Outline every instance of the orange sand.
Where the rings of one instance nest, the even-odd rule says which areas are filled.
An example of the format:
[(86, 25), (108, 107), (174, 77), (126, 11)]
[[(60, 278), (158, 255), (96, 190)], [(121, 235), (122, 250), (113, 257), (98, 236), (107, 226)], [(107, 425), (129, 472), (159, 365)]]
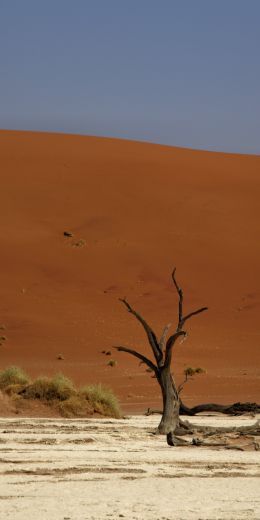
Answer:
[[(0, 333), (7, 337), (0, 348), (0, 369), (11, 363), (21, 366), (32, 375), (62, 371), (80, 383), (100, 382), (109, 383), (118, 394), (126, 411), (141, 410), (159, 405), (160, 395), (156, 382), (134, 358), (122, 353), (113, 352), (112, 345), (125, 344), (149, 353), (144, 334), (138, 323), (124, 309), (117, 298), (125, 297), (145, 316), (159, 334), (165, 324), (176, 321), (177, 298), (171, 283), (171, 269), (177, 265), (177, 277), (184, 290), (187, 311), (206, 304), (210, 310), (188, 323), (189, 339), (175, 348), (174, 371), (179, 382), (185, 365), (202, 366), (207, 371), (184, 388), (183, 400), (188, 404), (212, 400), (224, 403), (240, 400), (259, 400), (260, 376), (259, 360), (260, 260), (260, 157), (196, 151), (114, 139), (22, 132), (0, 131), (1, 202), (0, 206), (1, 266), (0, 324), (6, 326)], [(117, 361), (117, 366), (110, 367), (106, 364), (111, 357)], [(64, 230), (73, 233), (73, 237), (63, 237)], [(112, 356), (102, 354), (102, 350), (111, 350)], [(61, 353), (65, 360), (56, 359)]]

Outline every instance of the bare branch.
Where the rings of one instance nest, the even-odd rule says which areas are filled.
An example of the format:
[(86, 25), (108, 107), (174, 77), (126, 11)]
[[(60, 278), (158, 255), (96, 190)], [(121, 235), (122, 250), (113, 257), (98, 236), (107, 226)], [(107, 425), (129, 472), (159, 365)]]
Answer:
[(188, 375), (185, 371), (185, 378), (179, 385), (177, 389), (179, 395), (182, 391), (184, 386), (188, 381), (188, 378), (190, 377), (191, 379), (191, 376), (188, 376)]
[(172, 276), (173, 282), (179, 296), (179, 303), (178, 322), (177, 331), (181, 330), (182, 326), (183, 314), (183, 294), (182, 290), (179, 286), (176, 280), (175, 276), (176, 268), (173, 269)]
[(134, 356), (135, 357), (136, 357), (139, 359), (156, 373), (157, 375), (158, 371), (158, 370), (155, 364), (150, 360), (143, 355), (136, 351), (127, 347), (121, 346), (115, 346), (114, 348), (119, 351), (125, 352)]
[(175, 286), (178, 293), (180, 294), (180, 292), (182, 292), (181, 288), (179, 286), (176, 280), (175, 274), (176, 272), (176, 267), (175, 267), (172, 272), (172, 278)]
[(175, 274), (176, 270), (176, 269), (175, 267), (172, 273), (172, 277), (174, 284), (179, 296), (179, 317), (178, 322), (177, 331), (180, 331), (187, 320), (191, 318), (191, 317), (200, 313), (203, 312), (208, 309), (207, 307), (203, 307), (186, 315), (187, 316), (183, 316), (183, 292), (181, 288), (179, 286), (176, 280)]
[(159, 344), (162, 353), (165, 347), (167, 335), (169, 330), (171, 326), (171, 323), (170, 323), (166, 325), (163, 330), (162, 335), (160, 339)]
[(173, 346), (178, 338), (178, 337), (187, 335), (186, 334), (186, 332), (181, 330), (176, 332), (171, 336), (170, 336), (166, 344), (165, 361), (164, 365), (165, 367), (169, 366), (171, 362), (172, 350)]
[(208, 307), (203, 307), (199, 309), (188, 314), (184, 317), (183, 317), (182, 321), (182, 325), (184, 325), (185, 322), (193, 316), (205, 311), (208, 310)]
[(151, 347), (153, 351), (153, 353), (157, 363), (161, 361), (163, 356), (156, 336), (153, 330), (152, 329), (140, 314), (133, 309), (127, 301), (126, 299), (120, 299), (122, 298), (118, 299), (123, 303), (131, 314), (133, 314), (142, 325), (147, 335), (148, 340)]
[(182, 384), (180, 384), (177, 389), (178, 395), (180, 395), (181, 391), (182, 393), (183, 387), (185, 385)]

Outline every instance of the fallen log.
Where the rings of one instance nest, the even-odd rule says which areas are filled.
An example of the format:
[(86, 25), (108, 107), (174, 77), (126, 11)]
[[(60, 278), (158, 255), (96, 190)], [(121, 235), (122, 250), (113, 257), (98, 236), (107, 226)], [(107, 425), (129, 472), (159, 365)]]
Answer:
[[(237, 402), (230, 405), (222, 405), (214, 403), (208, 403), (197, 405), (193, 407), (188, 407), (181, 401), (180, 408), (180, 415), (184, 415), (193, 416), (199, 413), (206, 412), (215, 412), (233, 416), (237, 416), (249, 413), (255, 414), (260, 413), (260, 404), (248, 402), (244, 403)], [(148, 408), (145, 414), (147, 416), (154, 414), (162, 414), (162, 410), (155, 409), (155, 410)]]
[(181, 402), (180, 409), (180, 415), (188, 415), (193, 416), (199, 413), (204, 412), (217, 412), (229, 415), (235, 416), (242, 415), (246, 413), (251, 413), (255, 414), (260, 413), (260, 404), (248, 402), (244, 403), (237, 402), (230, 405), (222, 405), (214, 403), (209, 403), (197, 405), (191, 408), (188, 407)]

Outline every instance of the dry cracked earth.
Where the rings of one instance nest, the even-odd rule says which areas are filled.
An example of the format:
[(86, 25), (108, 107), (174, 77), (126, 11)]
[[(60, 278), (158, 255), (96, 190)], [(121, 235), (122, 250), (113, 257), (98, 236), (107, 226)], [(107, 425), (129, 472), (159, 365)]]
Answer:
[[(104, 520), (124, 518), (128, 520), (256, 520), (260, 518), (259, 451), (244, 451), (189, 447), (170, 448), (166, 443), (164, 436), (158, 436), (153, 433), (158, 423), (158, 416), (133, 416), (121, 420), (105, 419), (83, 419), (79, 420), (65, 419), (0, 419), (0, 519), (21, 520), (31, 520), (36, 518), (40, 520)], [(237, 418), (205, 417), (196, 418), (197, 423), (216, 425), (251, 424), (256, 420), (251, 418)]]

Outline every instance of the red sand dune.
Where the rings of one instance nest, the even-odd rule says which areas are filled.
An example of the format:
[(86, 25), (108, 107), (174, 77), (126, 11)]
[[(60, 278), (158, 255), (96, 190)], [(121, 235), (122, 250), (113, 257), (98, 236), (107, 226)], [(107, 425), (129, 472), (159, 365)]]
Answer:
[[(173, 368), (179, 382), (185, 365), (202, 366), (207, 372), (185, 386), (182, 399), (188, 404), (212, 400), (224, 403), (240, 400), (259, 400), (259, 378), (260, 244), (259, 240), (260, 204), (260, 157), (195, 151), (142, 143), (100, 138), (25, 132), (0, 131), (1, 211), (0, 227), (1, 239), (1, 278), (0, 323), (6, 327), (0, 333), (7, 337), (0, 348), (0, 369), (11, 363), (23, 367), (32, 375), (62, 371), (80, 383), (100, 382), (109, 383), (120, 396), (125, 410), (143, 410), (148, 406), (158, 406), (160, 394), (156, 383), (138, 362), (126, 354), (113, 352), (112, 345), (125, 344), (149, 353), (141, 327), (117, 299), (126, 296), (133, 306), (140, 311), (159, 333), (167, 322), (176, 323), (177, 298), (171, 282), (171, 269), (177, 265), (177, 277), (184, 290), (186, 310), (207, 305), (210, 311), (192, 319), (188, 325), (189, 339), (176, 347)], [(117, 361), (117, 366), (110, 367), (106, 364), (111, 357)], [(104, 356), (102, 350), (112, 350), (112, 356)], [(73, 233), (73, 237), (63, 237), (64, 230)], [(61, 353), (65, 360), (56, 359)]]

